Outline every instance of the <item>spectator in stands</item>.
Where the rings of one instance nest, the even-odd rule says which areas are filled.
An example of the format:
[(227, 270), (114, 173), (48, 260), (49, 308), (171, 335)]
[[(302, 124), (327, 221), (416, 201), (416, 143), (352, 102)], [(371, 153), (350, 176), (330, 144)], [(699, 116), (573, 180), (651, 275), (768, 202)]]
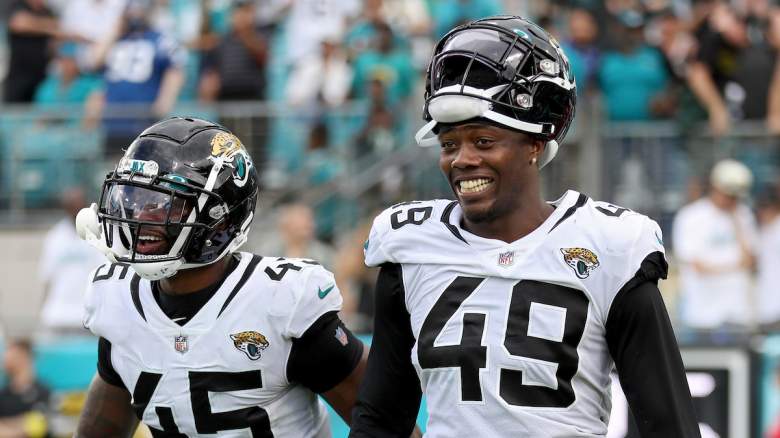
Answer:
[(371, 49), (360, 54), (354, 61), (354, 72), (353, 87), (354, 97), (361, 99), (368, 98), (371, 91), (371, 81), (375, 79), (381, 80), (385, 87), (385, 97), (388, 104), (394, 105), (402, 101), (410, 95), (417, 76), (415, 71), (410, 61), (410, 57), (407, 51), (397, 48), (394, 43), (394, 34), (390, 26), (385, 23), (376, 23), (377, 34)]
[(43, 438), (48, 433), (48, 426), (45, 414), (49, 413), (50, 390), (36, 379), (33, 362), (33, 354), (30, 342), (25, 340), (15, 340), (8, 342), (4, 355), (3, 365), (7, 378), (7, 385), (0, 390), (0, 437), (15, 438), (23, 437), (32, 438)]
[(502, 12), (501, 3), (497, 0), (434, 0), (429, 2), (431, 10), (431, 16), (434, 20), (434, 32), (437, 39), (443, 37), (445, 33), (458, 24), (483, 17), (498, 15)]
[(663, 57), (658, 50), (648, 45), (644, 40), (644, 18), (639, 12), (632, 10), (622, 11), (616, 18), (617, 49), (604, 51), (599, 77), (600, 87), (604, 96), (607, 115), (610, 120), (623, 121), (635, 121), (648, 120), (666, 115), (668, 97), (665, 92), (668, 85), (668, 76)]
[(356, 332), (371, 333), (374, 311), (374, 290), (378, 272), (377, 268), (370, 268), (365, 265), (363, 249), (372, 225), (374, 215), (370, 214), (363, 218), (354, 229), (343, 232), (337, 247), (337, 257), (334, 272), (336, 282), (339, 286), (344, 300), (341, 315), (351, 329)]
[(426, 0), (383, 0), (381, 9), (383, 18), (393, 29), (397, 29), (397, 33), (407, 39), (411, 57), (412, 63), (416, 69), (425, 71), (434, 42), (431, 38), (433, 25)]
[(744, 91), (744, 100), (741, 107), (741, 116), (748, 120), (766, 120), (768, 126), (773, 133), (780, 133), (780, 71), (777, 54), (780, 47), (780, 8), (766, 0), (746, 0), (743, 19), (749, 44), (740, 51), (735, 74), (735, 81)]
[(41, 325), (49, 334), (84, 334), (82, 322), (83, 306), (82, 296), (90, 271), (106, 261), (99, 252), (78, 237), (75, 227), (75, 218), (80, 209), (88, 205), (82, 188), (73, 188), (63, 192), (60, 197), (61, 206), (66, 215), (50, 229), (45, 238), (39, 268), (39, 276), (44, 284), (44, 295), (41, 313)]
[[(769, 425), (768, 429), (764, 433), (762, 436), (766, 438), (780, 438), (780, 412), (775, 412), (770, 415), (773, 415), (773, 421)], [(775, 361), (773, 371), (771, 377), (772, 389), (776, 392), (780, 392), (780, 365)]]
[(749, 208), (742, 199), (748, 194), (753, 178), (752, 174), (746, 166), (736, 160), (722, 160), (715, 165), (710, 176), (710, 195), (684, 207), (678, 212), (673, 225), (673, 246), (680, 269), (680, 284), (682, 303), (682, 321), (689, 328), (700, 330), (711, 330), (726, 327), (746, 329), (751, 320), (751, 278), (757, 235), (756, 224)]
[(288, 103), (294, 107), (315, 108), (320, 102), (329, 108), (337, 107), (343, 104), (349, 94), (353, 75), (352, 69), (342, 48), (337, 39), (326, 39), (322, 44), (322, 49), (319, 56), (313, 56), (309, 59), (297, 64), (291, 73), (287, 84), (286, 95)]
[(758, 204), (758, 216), (760, 228), (760, 236), (757, 251), (757, 266), (758, 276), (756, 288), (757, 293), (758, 319), (765, 331), (780, 331), (780, 325), (780, 192), (780, 185), (773, 185), (761, 195)]
[[(333, 182), (338, 177), (344, 174), (344, 163), (337, 150), (332, 146), (330, 137), (331, 132), (326, 118), (316, 122), (309, 131), (307, 146), (303, 158), (303, 172), (306, 176), (305, 180), (308, 187), (321, 187)], [(334, 238), (334, 233), (339, 232), (336, 228), (337, 216), (342, 209), (350, 206), (353, 201), (342, 197), (337, 193), (332, 193), (331, 195), (317, 204), (314, 211), (316, 219), (316, 235), (320, 238), (329, 242)]]
[[(650, 28), (646, 33), (650, 35), (649, 43), (658, 48), (663, 55), (669, 74), (670, 81), (668, 91), (670, 99), (662, 101), (671, 105), (676, 104), (674, 114), (682, 135), (686, 138), (697, 131), (701, 122), (707, 120), (707, 114), (700, 105), (687, 83), (687, 75), (689, 66), (696, 50), (696, 40), (690, 31), (688, 22), (669, 10), (663, 10), (651, 21)], [(693, 147), (697, 144), (688, 144), (687, 147)]]
[[(351, 58), (357, 57), (360, 53), (374, 48), (377, 35), (381, 26), (388, 25), (394, 30), (393, 45), (397, 48), (407, 49), (409, 44), (407, 37), (412, 34), (423, 35), (430, 41), (427, 11), (424, 5), (419, 4), (419, 0), (396, 0), (388, 2), (383, 0), (365, 0), (361, 14), (350, 27), (344, 38), (344, 44)], [(411, 17), (415, 13), (419, 13), (419, 16)]]
[(125, 7), (126, 0), (70, 0), (64, 3), (60, 21), (60, 25), (63, 31), (78, 35), (88, 41), (76, 46), (76, 58), (81, 69), (86, 72), (92, 72), (96, 69), (97, 53), (101, 43), (114, 38), (118, 23)]
[(698, 55), (688, 70), (688, 83), (708, 113), (711, 127), (714, 133), (719, 135), (728, 132), (733, 120), (766, 120), (770, 129), (775, 133), (780, 133), (780, 71), (777, 67), (777, 51), (780, 46), (780, 9), (770, 4), (770, 0), (745, 0), (741, 10), (724, 2), (702, 2), (697, 5), (702, 16), (696, 31), (698, 42)]
[(332, 247), (316, 238), (316, 223), (313, 209), (305, 204), (299, 203), (291, 203), (281, 207), (277, 222), (277, 233), (263, 237), (263, 242), (252, 241), (256, 245), (260, 254), (277, 254), (286, 257), (312, 259), (320, 263), (329, 270), (333, 270), (334, 256), (334, 251)]
[(258, 31), (255, 22), (256, 15), (254, 2), (250, 0), (239, 0), (235, 2), (231, 17), (231, 31), (222, 36), (212, 51), (206, 55), (203, 61), (203, 70), (199, 90), (201, 100), (208, 102), (219, 100), (262, 100), (265, 96), (265, 72), (268, 54), (268, 46), (267, 37)]
[(360, 13), (361, 1), (357, 0), (293, 0), (287, 21), (286, 32), (287, 37), (285, 54), (287, 66), (292, 66), (317, 54), (320, 49), (323, 40), (344, 34), (349, 20), (355, 17)]
[(101, 86), (100, 79), (90, 75), (82, 75), (77, 62), (77, 49), (74, 43), (66, 43), (61, 46), (54, 61), (54, 68), (50, 70), (46, 78), (35, 91), (34, 102), (38, 107), (52, 109), (62, 109), (62, 105), (84, 105), (89, 95)]
[(578, 8), (571, 11), (568, 20), (569, 39), (565, 42), (565, 52), (568, 56), (577, 82), (577, 90), (580, 95), (592, 90), (593, 86), (597, 86), (597, 75), (600, 63), (601, 52), (598, 43), (598, 28), (595, 18), (589, 10), (582, 8)]
[(748, 46), (749, 42), (745, 25), (732, 8), (725, 2), (718, 0), (700, 1), (694, 4), (694, 34), (697, 39), (698, 50), (696, 56), (687, 70), (688, 84), (708, 114), (710, 127), (714, 135), (723, 135), (730, 130), (732, 115), (729, 113), (737, 113), (744, 97), (744, 93), (734, 81), (740, 50)]
[(376, 158), (379, 154), (388, 153), (395, 149), (398, 145), (395, 133), (396, 123), (396, 117), (391, 107), (387, 102), (385, 86), (381, 76), (370, 81), (370, 91), (371, 101), (368, 119), (355, 140), (355, 150), (354, 157), (360, 159), (368, 156)]
[(45, 79), (47, 66), (49, 62), (51, 53), (50, 48), (53, 38), (72, 38), (71, 34), (61, 31), (53, 12), (47, 6), (45, 0), (14, 0), (11, 4), (9, 11), (8, 30), (8, 42), (10, 57), (8, 65), (8, 71), (4, 84), (3, 94), (5, 102), (12, 103), (27, 103), (32, 101), (36, 88)]
[(100, 64), (105, 64), (104, 89), (91, 95), (87, 104), (87, 124), (93, 126), (102, 114), (106, 131), (105, 151), (109, 156), (118, 154), (150, 123), (169, 114), (177, 100), (185, 79), (182, 68), (185, 58), (185, 52), (176, 41), (150, 28), (147, 15), (150, 4), (149, 0), (130, 0), (119, 24), (118, 40), (106, 42), (97, 55)]

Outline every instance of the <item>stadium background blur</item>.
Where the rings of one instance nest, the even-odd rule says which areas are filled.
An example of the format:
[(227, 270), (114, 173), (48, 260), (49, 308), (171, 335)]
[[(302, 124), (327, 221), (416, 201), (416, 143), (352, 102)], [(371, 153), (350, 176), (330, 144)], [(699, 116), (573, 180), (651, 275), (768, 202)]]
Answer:
[[(345, 296), (344, 317), (356, 331), (370, 335), (372, 282), (377, 273), (362, 266), (362, 245), (374, 213), (398, 201), (452, 196), (437, 167), (437, 151), (418, 148), (411, 137), (420, 124), (425, 64), (435, 41), (456, 23), (501, 12), (531, 17), (558, 37), (569, 55), (578, 84), (578, 114), (558, 158), (543, 171), (546, 197), (554, 200), (568, 187), (651, 216), (670, 237), (676, 211), (706, 194), (709, 170), (718, 159), (734, 158), (749, 166), (755, 179), (747, 201), (762, 227), (770, 226), (777, 207), (780, 154), (780, 75), (774, 70), (780, 43), (780, 11), (773, 0), (186, 0), (130, 1), (141, 8), (125, 17), (125, 0), (3, 0), (0, 26), (0, 78), (5, 77), (0, 123), (0, 327), (4, 340), (33, 339), (36, 373), (54, 392), (44, 414), (54, 436), (68, 436), (95, 363), (95, 340), (77, 328), (43, 322), (43, 305), (51, 283), (72, 281), (57, 276), (57, 260), (42, 268), (45, 237), (66, 210), (98, 198), (102, 179), (129, 140), (144, 126), (168, 115), (191, 115), (218, 121), (234, 131), (245, 143), (261, 173), (263, 188), (250, 242), (245, 249), (265, 254), (316, 258), (335, 273)], [(689, 378), (707, 436), (768, 436), (780, 412), (777, 370), (780, 340), (771, 334), (777, 327), (755, 316), (742, 325), (724, 324), (706, 331), (689, 328), (680, 317), (683, 306), (672, 238), (666, 238), (672, 274), (661, 286), (691, 373)], [(141, 17), (158, 36), (154, 65), (145, 71), (144, 59), (123, 55), (123, 38), (116, 30), (123, 17), (134, 24)], [(757, 316), (762, 304), (750, 290), (735, 290)], [(625, 412), (616, 413), (612, 436), (626, 436)], [(764, 275), (780, 276), (780, 266), (764, 266)], [(19, 22), (19, 12), (45, 20)]]

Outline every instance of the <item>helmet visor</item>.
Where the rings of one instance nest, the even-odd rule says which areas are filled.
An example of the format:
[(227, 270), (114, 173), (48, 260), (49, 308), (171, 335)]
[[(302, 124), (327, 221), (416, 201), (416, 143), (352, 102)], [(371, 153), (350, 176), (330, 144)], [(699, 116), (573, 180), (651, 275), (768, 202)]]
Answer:
[(185, 227), (191, 227), (199, 224), (193, 223), (196, 216), (197, 204), (196, 195), (172, 189), (168, 191), (158, 187), (118, 181), (105, 185), (101, 209), (104, 215), (104, 223), (109, 244), (112, 248), (119, 246), (128, 257), (123, 261), (135, 262), (144, 260), (157, 261), (169, 258), (178, 258), (184, 245), (178, 241), (180, 237), (186, 239), (189, 232), (182, 234)]

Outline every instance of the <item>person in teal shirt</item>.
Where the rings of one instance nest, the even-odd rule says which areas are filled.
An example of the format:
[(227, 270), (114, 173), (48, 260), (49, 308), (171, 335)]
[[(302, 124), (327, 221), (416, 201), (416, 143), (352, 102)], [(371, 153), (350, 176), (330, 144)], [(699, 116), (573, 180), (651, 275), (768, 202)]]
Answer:
[(55, 68), (51, 70), (44, 81), (40, 84), (35, 93), (33, 102), (36, 107), (48, 109), (65, 105), (82, 105), (86, 102), (87, 98), (93, 91), (101, 86), (101, 80), (95, 76), (82, 74), (79, 69), (76, 58), (76, 46), (67, 42), (60, 49), (54, 62)]
[(478, 18), (497, 15), (503, 12), (501, 5), (498, 0), (429, 0), (431, 15), (435, 19), (434, 28), (436, 38), (443, 37), (450, 29), (459, 24), (465, 22)]
[(417, 74), (411, 62), (411, 58), (407, 51), (396, 48), (394, 44), (394, 34), (388, 24), (380, 23), (376, 27), (377, 33), (375, 41), (376, 48), (363, 52), (356, 58), (354, 63), (353, 94), (355, 98), (364, 99), (369, 97), (370, 85), (371, 80), (380, 80), (385, 86), (387, 100), (390, 105), (394, 105), (411, 94)]
[(638, 121), (654, 119), (659, 115), (655, 108), (660, 108), (659, 102), (663, 97), (669, 83), (669, 74), (662, 54), (656, 49), (646, 44), (643, 33), (643, 18), (638, 12), (626, 11), (617, 17), (619, 23), (615, 49), (604, 52), (599, 73), (599, 83), (604, 97), (608, 118), (615, 121)]

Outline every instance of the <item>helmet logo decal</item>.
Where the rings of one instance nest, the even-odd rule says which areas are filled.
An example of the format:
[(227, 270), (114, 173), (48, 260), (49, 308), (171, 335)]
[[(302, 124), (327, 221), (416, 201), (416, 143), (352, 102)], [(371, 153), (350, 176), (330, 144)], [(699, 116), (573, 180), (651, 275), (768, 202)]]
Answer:
[(249, 169), (253, 165), (244, 146), (241, 142), (235, 135), (225, 132), (220, 132), (213, 137), (211, 141), (212, 150), (211, 153), (214, 160), (233, 168), (233, 180), (237, 187), (243, 187), (247, 182), (249, 173)]
[(244, 149), (244, 147), (240, 140), (235, 135), (225, 132), (218, 132), (212, 139), (210, 143), (212, 147), (212, 155), (215, 157), (223, 157), (227, 159), (232, 158), (235, 154)]
[(159, 170), (159, 166), (157, 162), (132, 159), (123, 157), (117, 166), (117, 173), (135, 173), (147, 177), (154, 177), (158, 175)]
[(514, 32), (522, 38), (526, 40), (530, 40), (530, 36), (524, 31), (521, 29), (513, 29)]

